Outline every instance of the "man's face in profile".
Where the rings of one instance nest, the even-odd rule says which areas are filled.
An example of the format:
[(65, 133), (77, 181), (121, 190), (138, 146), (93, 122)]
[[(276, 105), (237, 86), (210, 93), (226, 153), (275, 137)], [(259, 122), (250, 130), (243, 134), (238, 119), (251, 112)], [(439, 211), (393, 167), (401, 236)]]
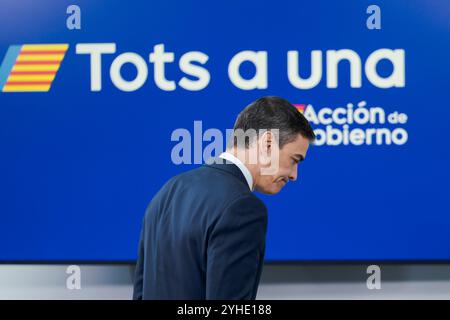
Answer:
[(296, 139), (284, 145), (279, 151), (279, 159), (278, 170), (272, 175), (261, 175), (256, 183), (255, 189), (260, 192), (266, 194), (277, 194), (290, 180), (294, 181), (297, 179), (298, 171), (298, 164), (305, 159), (307, 150), (309, 146), (309, 140), (299, 134)]

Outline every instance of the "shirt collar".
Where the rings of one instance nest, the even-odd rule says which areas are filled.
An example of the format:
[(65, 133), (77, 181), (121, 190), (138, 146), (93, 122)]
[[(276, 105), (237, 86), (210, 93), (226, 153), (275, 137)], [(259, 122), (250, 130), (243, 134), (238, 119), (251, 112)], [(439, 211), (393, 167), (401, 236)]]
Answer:
[(232, 154), (228, 152), (223, 152), (219, 157), (226, 160), (231, 162), (237, 166), (241, 171), (244, 176), (251, 191), (253, 191), (253, 178), (249, 170), (248, 169), (241, 160), (240, 160)]

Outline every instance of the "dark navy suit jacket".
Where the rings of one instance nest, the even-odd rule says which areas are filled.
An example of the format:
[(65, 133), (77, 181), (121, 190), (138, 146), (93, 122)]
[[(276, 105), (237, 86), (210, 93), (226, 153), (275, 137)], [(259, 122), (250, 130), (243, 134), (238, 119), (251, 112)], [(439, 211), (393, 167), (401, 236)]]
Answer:
[(143, 222), (138, 251), (138, 259), (135, 273), (133, 299), (255, 299), (262, 269), (265, 251), (265, 240), (268, 220), (267, 209), (263, 202), (251, 192), (244, 176), (238, 167), (230, 162), (220, 159), (223, 163), (208, 164), (171, 178), (160, 190), (148, 205)]

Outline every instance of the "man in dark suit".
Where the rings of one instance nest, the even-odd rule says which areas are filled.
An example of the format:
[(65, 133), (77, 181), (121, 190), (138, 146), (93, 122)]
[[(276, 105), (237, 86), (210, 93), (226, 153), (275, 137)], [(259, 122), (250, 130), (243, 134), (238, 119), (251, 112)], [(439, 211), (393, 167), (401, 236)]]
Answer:
[(133, 299), (255, 299), (263, 265), (267, 224), (267, 208), (261, 200), (253, 194), (254, 190), (266, 194), (277, 194), (289, 180), (296, 180), (298, 163), (304, 160), (310, 143), (315, 137), (313, 130), (303, 115), (287, 101), (278, 97), (264, 97), (253, 102), (240, 113), (234, 126), (232, 139), (224, 153), (210, 163), (172, 178), (162, 187), (149, 204), (143, 221), (138, 252), (138, 259), (135, 274)]

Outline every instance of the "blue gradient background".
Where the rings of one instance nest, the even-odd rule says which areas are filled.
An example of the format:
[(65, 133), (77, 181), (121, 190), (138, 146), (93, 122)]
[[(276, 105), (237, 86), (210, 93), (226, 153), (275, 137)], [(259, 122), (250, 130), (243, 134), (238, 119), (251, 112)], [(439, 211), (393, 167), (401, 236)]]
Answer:
[[(450, 138), (450, 1), (376, 1), (382, 11), (382, 30), (366, 29), (366, 9), (372, 1), (138, 1), (0, 1), (0, 60), (10, 45), (30, 43), (69, 43), (69, 49), (50, 91), (46, 93), (0, 93), (0, 261), (129, 261), (135, 259), (141, 219), (148, 203), (165, 181), (176, 174), (196, 167), (192, 165), (175, 166), (169, 154), (175, 143), (169, 139), (175, 128), (193, 129), (193, 120), (202, 120), (204, 128), (230, 129), (242, 107), (261, 96), (279, 94), (292, 102), (335, 107), (364, 100), (371, 106), (381, 106), (388, 111), (397, 110), (408, 114), (409, 141), (403, 146), (367, 146), (311, 147), (306, 161), (299, 166), (299, 182), (291, 183), (277, 196), (261, 196), (269, 208), (266, 260), (399, 260), (450, 260), (449, 172)], [(287, 80), (286, 54), (288, 50), (300, 50), (302, 74), (308, 75), (310, 50), (353, 49), (364, 62), (369, 54), (380, 48), (406, 49), (406, 88), (381, 89), (374, 86), (363, 76), (362, 88), (350, 88), (348, 66), (343, 62), (339, 67), (339, 88), (326, 89), (324, 76), (318, 86), (309, 90), (297, 90)], [(175, 55), (175, 63), (166, 66), (166, 78), (178, 81), (184, 74), (178, 69), (178, 58), (187, 51), (197, 50), (208, 54), (207, 68), (212, 80), (204, 91), (192, 92), (179, 87), (173, 92), (162, 92), (153, 82), (153, 65), (148, 62), (149, 76), (145, 86), (134, 92), (123, 92), (114, 87), (109, 77), (109, 67), (114, 57), (123, 52), (136, 52), (146, 60), (154, 45), (161, 43)], [(267, 90), (242, 91), (228, 80), (227, 65), (232, 56), (243, 50), (267, 50), (269, 57), (269, 85)], [(75, 54), (76, 43), (117, 43), (117, 54), (103, 56), (103, 91), (90, 92), (89, 56)], [(82, 30), (69, 31), (66, 27), (66, 7), (71, 4), (80, 5), (82, 13)], [(389, 74), (392, 66), (380, 62), (379, 74)], [(124, 66), (123, 75), (131, 79), (135, 73), (132, 67)], [(243, 73), (251, 76), (253, 68), (243, 65)]]

